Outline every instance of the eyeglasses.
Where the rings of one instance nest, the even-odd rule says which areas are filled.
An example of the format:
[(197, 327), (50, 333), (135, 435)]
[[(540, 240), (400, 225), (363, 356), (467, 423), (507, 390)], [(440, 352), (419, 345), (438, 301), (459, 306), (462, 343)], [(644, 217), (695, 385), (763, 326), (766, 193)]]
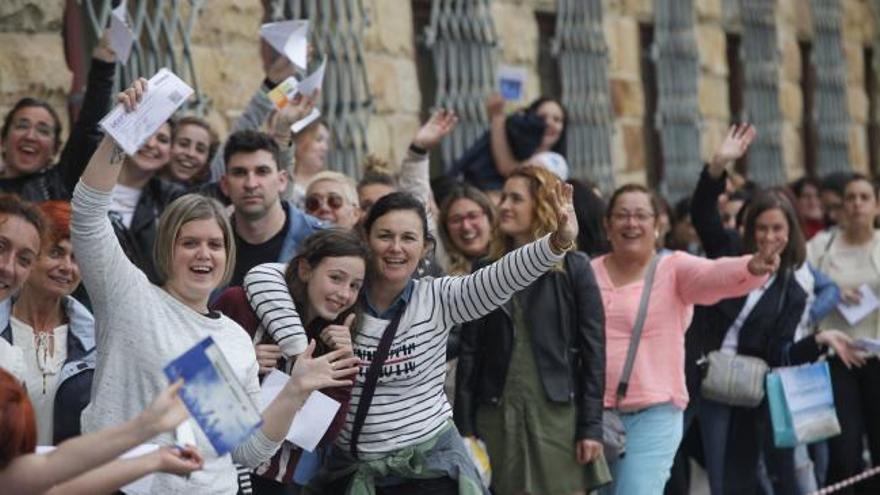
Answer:
[(337, 210), (343, 207), (345, 203), (343, 197), (333, 194), (331, 194), (326, 197), (318, 195), (312, 195), (305, 198), (305, 205), (306, 211), (313, 212), (319, 210), (325, 202), (329, 208), (333, 210)]
[(645, 223), (657, 216), (653, 213), (644, 211), (629, 212), (625, 211), (611, 213), (611, 217), (614, 222), (621, 224), (627, 222), (630, 218), (634, 219), (639, 223)]
[(34, 124), (29, 119), (21, 119), (14, 122), (13, 126), (13, 130), (21, 132), (27, 132), (33, 128), (39, 136), (46, 138), (51, 138), (55, 136), (55, 131), (53, 127), (42, 122)]
[(448, 218), (447, 223), (451, 226), (458, 226), (462, 225), (465, 221), (470, 222), (474, 222), (486, 215), (482, 210), (478, 211), (472, 211), (465, 214), (459, 215), (455, 215)]

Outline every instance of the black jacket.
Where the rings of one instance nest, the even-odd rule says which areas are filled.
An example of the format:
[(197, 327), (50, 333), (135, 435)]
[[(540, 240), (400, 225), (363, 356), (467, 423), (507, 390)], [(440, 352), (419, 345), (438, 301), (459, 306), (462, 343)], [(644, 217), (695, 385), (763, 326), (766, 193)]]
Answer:
[[(772, 367), (814, 361), (822, 351), (813, 338), (806, 338), (794, 344), (794, 334), (805, 308), (808, 295), (795, 278), (792, 267), (784, 271), (780, 271), (746, 318), (738, 337), (737, 353), (761, 358)], [(759, 453), (763, 451), (770, 431), (768, 409), (765, 401), (756, 408), (733, 407), (731, 413), (725, 455), (724, 494), (757, 493), (757, 474)], [(717, 206), (718, 198), (724, 189), (726, 179), (724, 175), (715, 181), (704, 168), (691, 202), (691, 218), (708, 257), (737, 256), (744, 254), (743, 240), (737, 231), (724, 229)], [(700, 374), (693, 362), (701, 355), (720, 348), (726, 333), (741, 311), (746, 301), (746, 296), (721, 301), (711, 306), (698, 306), (695, 311), (694, 322), (686, 337), (688, 386), (691, 397), (699, 398)], [(774, 481), (776, 493), (794, 493), (794, 482), (791, 470), (781, 469)], [(790, 453), (781, 453), (791, 461)]]
[(14, 193), (29, 201), (62, 200), (70, 200), (75, 186), (103, 136), (98, 124), (103, 117), (109, 112), (115, 72), (115, 64), (93, 59), (89, 70), (87, 86), (80, 112), (63, 149), (57, 164), (37, 173), (21, 177), (0, 180), (0, 191)]
[[(601, 440), (603, 401), (605, 385), (605, 354), (604, 315), (600, 292), (587, 256), (579, 252), (569, 252), (565, 258), (565, 270), (551, 270), (521, 292), (529, 302), (525, 317), (532, 332), (531, 346), (544, 390), (550, 401), (564, 403), (574, 402), (577, 412), (576, 440), (585, 439)], [(509, 301), (500, 308), (480, 319), (464, 325), (461, 332), (461, 344), (457, 374), (454, 416), (461, 435), (475, 435), (475, 417), (478, 404), (498, 404), (504, 390), (507, 372), (511, 357), (514, 338), (511, 303)]]
[(152, 283), (157, 284), (161, 283), (156, 272), (153, 257), (153, 246), (157, 232), (158, 219), (168, 204), (186, 192), (184, 188), (154, 176), (144, 188), (135, 209), (130, 227), (126, 228), (119, 217), (111, 213), (111, 223), (121, 246), (129, 259), (140, 269), (144, 272)]

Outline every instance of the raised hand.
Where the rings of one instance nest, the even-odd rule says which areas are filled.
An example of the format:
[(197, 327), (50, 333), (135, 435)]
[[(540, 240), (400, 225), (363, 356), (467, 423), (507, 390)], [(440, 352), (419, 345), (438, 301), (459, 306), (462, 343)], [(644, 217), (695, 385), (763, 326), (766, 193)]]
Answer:
[(558, 253), (572, 248), (579, 232), (579, 227), (577, 222), (577, 218), (573, 204), (573, 187), (569, 184), (559, 181), (556, 187), (556, 193), (554, 196), (555, 209), (557, 212), (557, 230), (551, 236), (551, 246), (554, 251)]
[(320, 335), (321, 340), (329, 347), (333, 349), (343, 349), (352, 350), (351, 332), (355, 321), (355, 314), (348, 315), (342, 325), (333, 324), (328, 326), (323, 329)]
[(353, 385), (351, 378), (359, 371), (360, 361), (357, 357), (344, 357), (351, 352), (347, 349), (338, 349), (317, 358), (312, 356), (316, 345), (314, 340), (311, 340), (306, 350), (297, 357), (291, 372), (291, 377), (286, 388), (293, 387), (292, 393), (306, 393), (323, 388)]
[(142, 422), (154, 435), (170, 431), (189, 417), (189, 413), (178, 396), (178, 393), (183, 385), (183, 380), (179, 379), (175, 383), (168, 387), (156, 397), (150, 405), (142, 412), (139, 418)]
[(165, 473), (183, 476), (187, 475), (194, 471), (202, 469), (204, 463), (204, 459), (200, 452), (195, 446), (177, 447), (162, 446), (152, 455), (156, 456), (157, 466), (157, 470)]
[(785, 238), (780, 241), (775, 243), (763, 243), (758, 245), (758, 251), (754, 254), (748, 264), (748, 269), (751, 274), (757, 276), (769, 275), (777, 271), (781, 262), (780, 253), (784, 250), (788, 240)]
[(745, 154), (757, 133), (755, 127), (749, 124), (732, 125), (729, 129), (727, 134), (713, 155), (709, 169), (710, 174), (714, 177), (718, 178), (727, 166), (727, 165), (741, 158)]
[(130, 87), (119, 93), (116, 98), (117, 102), (123, 104), (127, 112), (134, 111), (137, 107), (147, 89), (148, 81), (142, 77), (135, 80)]
[(439, 109), (433, 113), (429, 119), (417, 132), (412, 142), (416, 146), (425, 150), (430, 150), (437, 146), (442, 140), (446, 136), (454, 130), (458, 122), (458, 117), (453, 111), (445, 109)]
[(276, 139), (283, 139), (283, 144), (286, 146), (291, 134), (291, 126), (308, 115), (313, 109), (320, 94), (319, 88), (311, 95), (299, 94), (282, 109), (273, 113), (269, 120), (269, 126)]
[(287, 57), (282, 55), (277, 55), (265, 69), (266, 78), (273, 84), (277, 85), (295, 74), (295, 67)]
[(488, 115), (490, 119), (504, 115), (504, 108), (505, 102), (502, 96), (498, 92), (494, 92), (489, 95), (486, 101), (486, 107)]

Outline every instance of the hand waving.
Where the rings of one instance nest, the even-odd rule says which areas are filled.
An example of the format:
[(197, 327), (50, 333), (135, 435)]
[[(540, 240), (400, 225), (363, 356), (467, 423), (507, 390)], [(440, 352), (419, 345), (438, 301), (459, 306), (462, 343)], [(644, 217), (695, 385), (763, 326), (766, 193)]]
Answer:
[(305, 351), (297, 357), (291, 373), (291, 377), (288, 384), (294, 388), (294, 392), (306, 393), (323, 388), (353, 385), (351, 378), (358, 372), (360, 361), (357, 357), (344, 357), (352, 351), (345, 349), (338, 349), (317, 358), (312, 356), (316, 343), (312, 340)]
[(573, 187), (569, 184), (559, 181), (556, 188), (556, 193), (554, 197), (555, 208), (557, 212), (557, 230), (551, 236), (551, 247), (557, 252), (564, 251), (570, 249), (577, 237), (579, 230), (576, 213), (573, 204)]
[(730, 127), (726, 136), (722, 142), (716, 150), (710, 163), (710, 174), (714, 177), (720, 176), (726, 166), (730, 163), (742, 158), (756, 136), (757, 132), (753, 125), (745, 124), (733, 125)]
[(757, 252), (753, 254), (752, 258), (748, 264), (748, 269), (751, 274), (757, 276), (769, 275), (777, 271), (781, 262), (780, 254), (786, 247), (788, 239), (784, 238), (776, 243), (767, 243), (759, 244)]
[(453, 111), (445, 109), (439, 109), (434, 112), (429, 119), (417, 132), (412, 142), (416, 146), (425, 150), (430, 150), (437, 146), (442, 140), (446, 136), (454, 130), (458, 122), (458, 117)]

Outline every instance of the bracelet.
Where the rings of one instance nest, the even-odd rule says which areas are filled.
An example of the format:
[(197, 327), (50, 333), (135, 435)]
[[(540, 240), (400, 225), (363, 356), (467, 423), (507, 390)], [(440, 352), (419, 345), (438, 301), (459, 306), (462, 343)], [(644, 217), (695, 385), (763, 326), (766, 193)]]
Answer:
[(411, 143), (409, 147), (410, 151), (416, 154), (423, 155), (427, 154), (428, 152), (427, 150), (421, 147), (420, 147), (413, 143)]
[(575, 240), (570, 240), (563, 246), (558, 245), (555, 236), (551, 236), (550, 239), (551, 248), (564, 253), (571, 250), (575, 247)]

